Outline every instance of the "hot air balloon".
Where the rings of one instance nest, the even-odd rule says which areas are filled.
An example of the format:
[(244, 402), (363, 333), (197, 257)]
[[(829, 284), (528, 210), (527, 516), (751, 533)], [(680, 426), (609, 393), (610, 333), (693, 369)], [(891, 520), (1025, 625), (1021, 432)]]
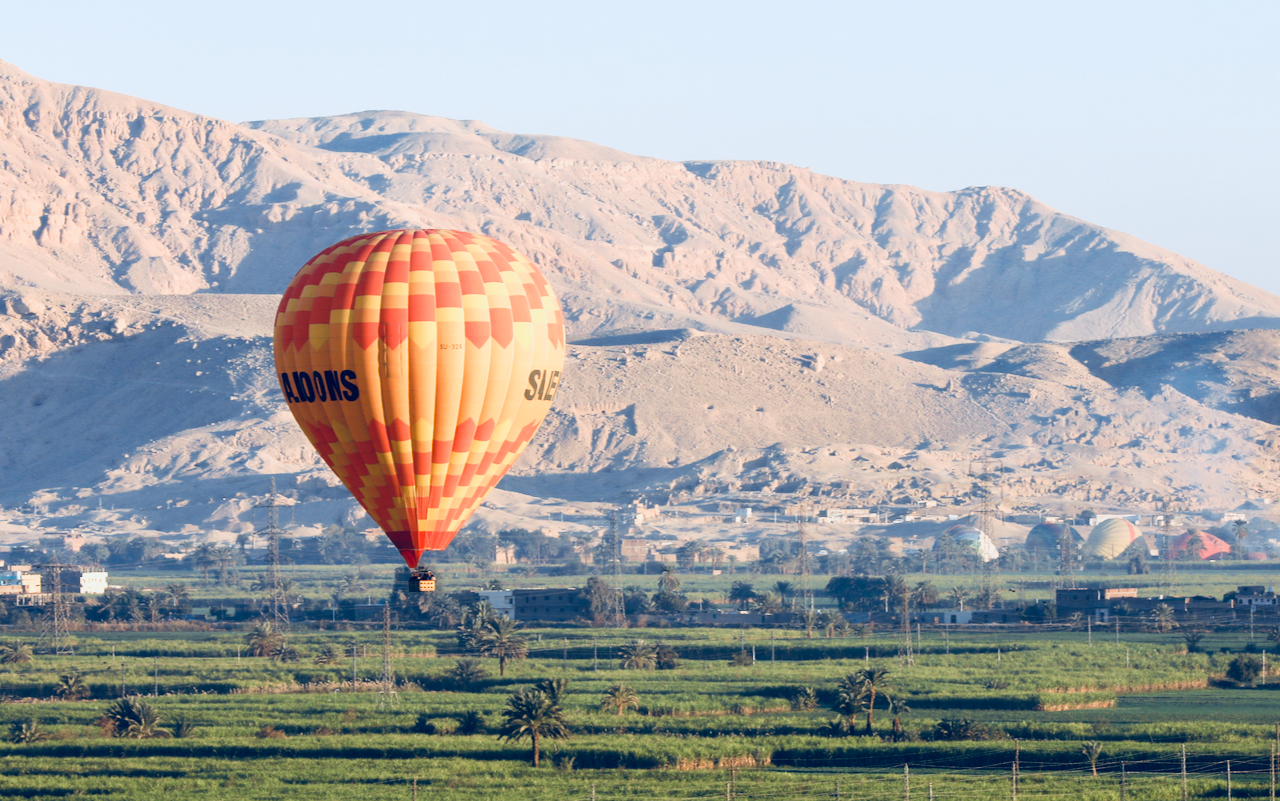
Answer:
[(424, 551), (444, 549), (529, 443), (558, 391), (565, 352), (563, 311), (545, 278), (532, 262), (504, 244), (486, 236), (450, 230), (398, 230), (358, 235), (339, 242), (309, 260), (289, 283), (275, 319), (274, 352), (279, 383), (290, 410), (312, 445), (400, 552), (410, 570), (412, 590), (434, 591), (434, 577), (416, 567)]

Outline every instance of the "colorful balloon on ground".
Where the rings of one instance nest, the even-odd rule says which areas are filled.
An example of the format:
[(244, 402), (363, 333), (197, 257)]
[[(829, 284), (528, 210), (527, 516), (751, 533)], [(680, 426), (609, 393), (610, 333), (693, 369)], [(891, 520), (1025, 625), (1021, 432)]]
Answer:
[(278, 378), (290, 410), (317, 451), (397, 547), (411, 569), (425, 550), (443, 550), (528, 444), (549, 409), (559, 385), (565, 352), (563, 313), (552, 289), (533, 263), (509, 247), (486, 236), (448, 230), (399, 230), (358, 235), (338, 243), (312, 258), (292, 280), (280, 304), (275, 321), (274, 349)]

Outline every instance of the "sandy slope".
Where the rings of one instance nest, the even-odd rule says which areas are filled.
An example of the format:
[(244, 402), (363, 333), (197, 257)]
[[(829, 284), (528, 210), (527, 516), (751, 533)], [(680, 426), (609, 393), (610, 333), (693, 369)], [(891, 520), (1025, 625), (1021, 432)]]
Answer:
[(973, 187), (954, 192), (930, 192), (907, 186), (862, 184), (771, 162), (671, 162), (634, 156), (595, 144), (557, 137), (508, 134), (480, 124), (392, 111), (238, 125), (104, 91), (45, 82), (0, 62), (0, 286), (35, 286), (76, 291), (184, 294), (196, 292), (277, 293), (307, 256), (351, 232), (402, 226), (440, 226), (479, 230), (510, 242), (543, 265), (565, 297), (571, 333), (579, 338), (629, 328), (689, 327), (713, 331), (732, 321), (826, 340), (895, 350), (920, 349), (945, 343), (904, 328), (968, 338), (972, 331), (1021, 341), (1090, 339), (1277, 324), (1280, 299), (1152, 245), (1059, 213), (1015, 189)]

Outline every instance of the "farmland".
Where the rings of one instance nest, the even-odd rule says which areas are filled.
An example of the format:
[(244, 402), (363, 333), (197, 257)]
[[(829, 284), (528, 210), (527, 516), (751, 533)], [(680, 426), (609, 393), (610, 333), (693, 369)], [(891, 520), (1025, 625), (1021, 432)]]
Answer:
[[(289, 636), (297, 662), (247, 656), (245, 630), (167, 632), (101, 631), (76, 635), (75, 653), (4, 666), (0, 725), (5, 731), (33, 723), (43, 735), (34, 742), (0, 744), (0, 797), (47, 799), (93, 795), (119, 799), (198, 798), (382, 799), (424, 797), (455, 799), (490, 798), (518, 787), (519, 798), (775, 798), (835, 798), (902, 798), (967, 798), (1010, 798), (1016, 760), (1019, 798), (1118, 798), (1161, 799), (1182, 797), (1181, 754), (1186, 747), (1189, 798), (1224, 798), (1229, 760), (1233, 797), (1268, 797), (1270, 755), (1280, 717), (1280, 683), (1234, 686), (1220, 679), (1237, 652), (1250, 647), (1245, 632), (1217, 632), (1189, 654), (1181, 635), (1124, 631), (1119, 639), (1066, 630), (1008, 633), (918, 632), (909, 662), (895, 633), (828, 639), (796, 630), (654, 629), (527, 629), (529, 659), (512, 661), (500, 677), (494, 659), (480, 661), (482, 674), (463, 684), (449, 676), (464, 655), (453, 632), (398, 630), (391, 637), (396, 698), (381, 694), (381, 631), (366, 630), (296, 631)], [(545, 743), (540, 767), (530, 766), (530, 744), (497, 738), (507, 697), (544, 679), (567, 679), (562, 705), (572, 737)], [(893, 715), (881, 696), (868, 738), (863, 715), (845, 732), (833, 728), (840, 679), (869, 667), (888, 670), (885, 692), (905, 701), (900, 742), (891, 737)], [(186, 724), (181, 737), (129, 739), (103, 732), (103, 715), (121, 694), (141, 696), (160, 713), (162, 728)], [(621, 669), (620, 651), (636, 638), (665, 643), (680, 656), (673, 670)], [(617, 683), (634, 689), (637, 708), (603, 711), (600, 698)], [(55, 700), (60, 676), (80, 673), (91, 697), (80, 701)], [(1100, 744), (1096, 778), (1081, 748), (1086, 741)], [(812, 709), (795, 700), (803, 688), (812, 688)]]

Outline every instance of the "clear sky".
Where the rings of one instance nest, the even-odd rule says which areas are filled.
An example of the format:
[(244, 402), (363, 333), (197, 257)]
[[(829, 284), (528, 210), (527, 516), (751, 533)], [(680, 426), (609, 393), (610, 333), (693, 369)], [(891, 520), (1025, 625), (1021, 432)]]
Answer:
[(7, 3), (0, 28), (0, 58), (44, 79), (100, 87), (231, 120), (315, 116), (374, 109), (395, 109), (484, 122), (506, 131), (572, 136), (642, 155), (673, 159), (758, 159), (793, 163), (846, 179), (948, 190), (977, 185), (1014, 186), (1069, 214), (1138, 236), (1280, 294), (1280, 260), (1275, 251), (1280, 108), (1280, 2), (1197, 2), (1052, 2), (696, 2), (524, 2), (450, 3), (390, 0), (287, 2), (228, 0), (199, 3), (65, 0), (60, 3)]

